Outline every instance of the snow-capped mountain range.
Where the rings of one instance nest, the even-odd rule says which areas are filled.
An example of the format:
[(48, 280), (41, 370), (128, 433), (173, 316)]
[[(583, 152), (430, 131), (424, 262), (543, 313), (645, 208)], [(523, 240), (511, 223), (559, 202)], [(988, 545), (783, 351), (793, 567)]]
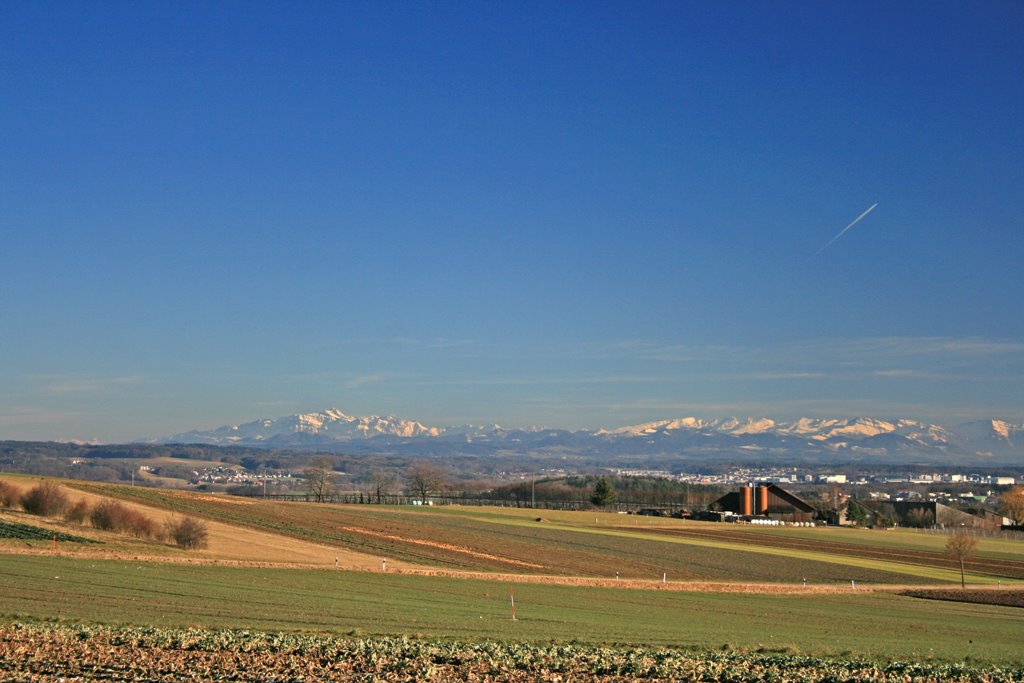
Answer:
[(1024, 462), (1024, 425), (993, 419), (965, 423), (952, 428), (907, 419), (843, 418), (804, 418), (781, 422), (766, 417), (709, 419), (692, 417), (656, 421), (612, 429), (574, 431), (542, 428), (510, 429), (499, 425), (440, 427), (394, 416), (352, 417), (337, 409), (266, 419), (204, 431), (190, 431), (153, 442), (228, 445), (357, 452), (400, 452), (412, 454), (483, 454), (501, 452), (556, 452), (591, 456), (676, 455), (683, 457), (767, 459), (830, 457), (834, 459), (878, 459), (946, 462), (953, 461)]
[(383, 436), (410, 438), (439, 436), (444, 430), (436, 427), (427, 427), (417, 421), (403, 419), (395, 416), (376, 416), (364, 417), (350, 416), (337, 409), (328, 409), (323, 411), (286, 416), (273, 419), (262, 419), (239, 425), (224, 426), (210, 431), (193, 431), (177, 435), (164, 442), (216, 444), (221, 445), (233, 444), (250, 445), (258, 444), (289, 445), (291, 441), (307, 442), (311, 440), (318, 441), (343, 441)]

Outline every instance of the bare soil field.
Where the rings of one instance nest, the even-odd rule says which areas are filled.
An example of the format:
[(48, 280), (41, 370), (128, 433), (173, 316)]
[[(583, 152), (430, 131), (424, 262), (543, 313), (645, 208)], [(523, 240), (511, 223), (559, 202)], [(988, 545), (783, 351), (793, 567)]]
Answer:
[[(644, 527), (643, 532), (684, 537), (734, 541), (771, 547), (818, 551), (850, 556), (877, 559), (896, 562), (908, 562), (920, 565), (948, 568), (958, 566), (954, 561), (940, 553), (896, 547), (891, 548), (875, 547), (862, 544), (854, 544), (820, 538), (811, 540), (768, 534), (758, 534), (731, 529), (727, 527), (711, 529), (694, 527), (663, 528), (655, 529)], [(982, 557), (967, 560), (964, 567), (971, 572), (1024, 580), (1024, 557), (1020, 560), (1013, 560)]]
[(993, 605), (997, 605), (1024, 608), (1024, 590), (978, 590), (972, 589), (968, 590), (958, 589), (915, 589), (904, 591), (900, 594), (911, 597), (927, 599)]

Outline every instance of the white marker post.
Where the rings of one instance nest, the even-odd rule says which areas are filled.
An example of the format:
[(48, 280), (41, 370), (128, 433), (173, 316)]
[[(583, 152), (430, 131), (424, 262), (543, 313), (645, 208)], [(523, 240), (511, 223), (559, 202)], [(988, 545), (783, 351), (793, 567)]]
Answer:
[(513, 590), (511, 584), (509, 587), (509, 592), (511, 608), (511, 621), (517, 621), (515, 606)]

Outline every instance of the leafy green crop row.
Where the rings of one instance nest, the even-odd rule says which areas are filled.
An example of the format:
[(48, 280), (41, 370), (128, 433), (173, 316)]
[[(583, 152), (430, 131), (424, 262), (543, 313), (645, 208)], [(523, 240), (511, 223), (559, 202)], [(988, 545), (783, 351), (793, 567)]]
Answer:
[(1002, 683), (1024, 679), (1024, 668), (901, 662), (881, 664), (855, 659), (834, 659), (786, 654), (718, 652), (697, 653), (667, 649), (450, 642), (397, 638), (356, 639), (314, 635), (294, 635), (223, 630), (88, 627), (87, 626), (0, 624), (0, 678), (32, 681), (89, 678), (117, 681), (237, 680), (473, 680), (510, 681), (563, 680), (626, 681), (630, 680), (747, 681), (935, 681)]
[(25, 524), (0, 520), (0, 538), (8, 538), (24, 540), (51, 540), (55, 538), (61, 542), (90, 543), (98, 543), (98, 541), (57, 531)]

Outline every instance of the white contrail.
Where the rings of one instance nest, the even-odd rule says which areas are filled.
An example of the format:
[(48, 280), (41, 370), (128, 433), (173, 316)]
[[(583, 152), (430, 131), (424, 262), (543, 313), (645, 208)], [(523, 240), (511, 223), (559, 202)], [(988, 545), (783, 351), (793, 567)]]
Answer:
[(815, 257), (837, 240), (879, 205), (875, 203), (867, 209), (861, 214), (814, 254)]

